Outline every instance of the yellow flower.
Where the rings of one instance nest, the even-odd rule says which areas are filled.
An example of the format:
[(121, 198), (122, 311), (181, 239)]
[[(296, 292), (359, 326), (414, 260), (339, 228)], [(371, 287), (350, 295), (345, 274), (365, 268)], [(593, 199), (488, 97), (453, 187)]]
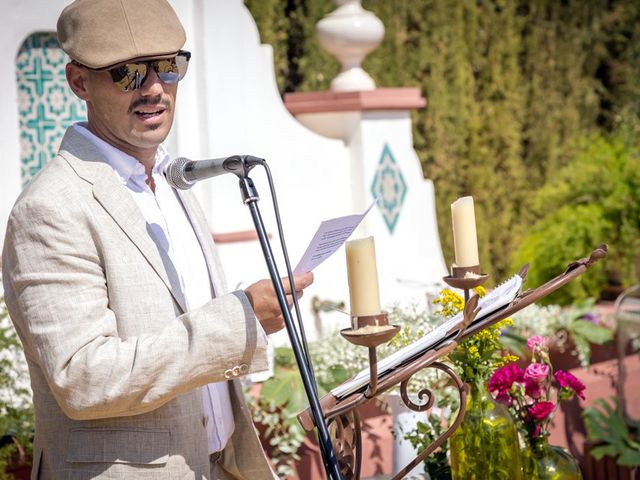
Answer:
[(512, 318), (507, 318), (495, 324), (495, 328), (501, 330), (509, 326), (512, 326), (514, 323)]
[(475, 293), (482, 297), (487, 293), (486, 289), (482, 286), (478, 286), (473, 289)]
[(518, 356), (510, 354), (505, 354), (501, 359), (496, 361), (495, 366), (497, 368), (501, 367), (508, 364), (516, 362), (519, 358)]
[(468, 347), (467, 352), (469, 356), (470, 359), (480, 359), (480, 355), (478, 347), (476, 345), (472, 345)]
[[(503, 329), (513, 324), (513, 320), (508, 318), (476, 333), (472, 336), (462, 341), (449, 357), (466, 382), (473, 382), (479, 380), (485, 380), (496, 369), (519, 358), (509, 354), (502, 356), (503, 347), (499, 340)], [(448, 317), (454, 316), (464, 309), (464, 299), (452, 290), (444, 289), (433, 303), (441, 306), (441, 315)], [(474, 289), (476, 295), (483, 296), (487, 293), (482, 286)]]
[(460, 295), (453, 291), (448, 289), (444, 289), (440, 292), (440, 296), (431, 302), (437, 305), (441, 305), (441, 311), (442, 315), (447, 317), (454, 316), (462, 310), (464, 306), (464, 300)]

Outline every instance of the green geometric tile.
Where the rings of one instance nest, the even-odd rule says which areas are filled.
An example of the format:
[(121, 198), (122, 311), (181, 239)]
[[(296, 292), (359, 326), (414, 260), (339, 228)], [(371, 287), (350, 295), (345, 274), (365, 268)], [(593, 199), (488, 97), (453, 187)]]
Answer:
[(371, 187), (371, 192), (374, 198), (379, 197), (377, 205), (382, 215), (389, 232), (392, 234), (398, 221), (408, 189), (401, 170), (392, 153), (387, 143), (385, 143), (374, 177)]
[(21, 161), (21, 174), (23, 186), (48, 162), (53, 158), (57, 152), (62, 137), (67, 127), (76, 122), (86, 120), (86, 107), (83, 101), (76, 97), (67, 85), (64, 68), (69, 59), (60, 47), (55, 33), (47, 32), (39, 32), (28, 37), (22, 45), (16, 57), (16, 76), (18, 88), (17, 94), (20, 129)]

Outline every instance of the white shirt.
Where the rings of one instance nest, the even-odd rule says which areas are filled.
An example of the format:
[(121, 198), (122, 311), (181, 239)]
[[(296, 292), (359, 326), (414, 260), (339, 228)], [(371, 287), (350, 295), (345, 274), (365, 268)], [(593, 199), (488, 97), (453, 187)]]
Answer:
[[(186, 310), (198, 308), (210, 301), (213, 295), (211, 281), (202, 249), (190, 221), (178, 196), (165, 180), (164, 171), (170, 159), (166, 149), (162, 144), (158, 148), (152, 174), (155, 185), (155, 195), (146, 183), (146, 175), (144, 167), (140, 162), (97, 137), (86, 128), (87, 123), (77, 123), (73, 127), (96, 146), (104, 156), (114, 172), (129, 191), (145, 218), (148, 230), (160, 253), (173, 290), (183, 297)], [(217, 452), (223, 449), (234, 430), (234, 421), (227, 382), (206, 384), (202, 389), (209, 453)]]

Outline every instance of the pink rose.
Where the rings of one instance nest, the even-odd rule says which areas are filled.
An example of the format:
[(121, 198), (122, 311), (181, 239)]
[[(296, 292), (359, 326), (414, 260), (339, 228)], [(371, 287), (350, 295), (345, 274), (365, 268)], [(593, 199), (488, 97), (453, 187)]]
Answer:
[(542, 336), (537, 335), (530, 337), (527, 341), (527, 347), (532, 351), (536, 350), (536, 348), (541, 349), (539, 348), (544, 348), (546, 344), (546, 338)]
[(537, 399), (541, 397), (544, 392), (544, 385), (549, 373), (549, 368), (547, 364), (533, 363), (526, 368), (524, 375), (525, 393), (532, 398)]
[(528, 365), (524, 373), (524, 381), (528, 380), (535, 383), (540, 384), (544, 383), (549, 373), (549, 366), (545, 364), (537, 363), (532, 363)]
[(514, 382), (522, 381), (524, 375), (524, 371), (514, 363), (503, 366), (494, 372), (488, 383), (488, 388), (490, 392), (497, 392), (496, 399), (498, 402), (510, 405), (512, 401), (510, 390)]
[(551, 402), (539, 402), (528, 408), (528, 413), (535, 421), (540, 422), (544, 421), (550, 416), (554, 409), (554, 404)]
[(541, 398), (545, 391), (545, 389), (539, 384), (530, 380), (526, 379), (524, 380), (525, 390), (525, 394), (533, 399), (537, 400), (537, 399)]
[(554, 375), (558, 383), (562, 389), (566, 389), (572, 392), (577, 395), (584, 401), (585, 397), (584, 393), (585, 387), (583, 383), (570, 373), (560, 370), (558, 370)]

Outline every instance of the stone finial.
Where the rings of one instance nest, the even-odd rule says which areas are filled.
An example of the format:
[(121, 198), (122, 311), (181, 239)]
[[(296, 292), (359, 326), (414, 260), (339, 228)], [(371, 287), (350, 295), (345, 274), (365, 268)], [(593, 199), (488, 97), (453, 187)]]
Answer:
[(360, 0), (335, 0), (339, 7), (334, 11), (319, 21), (317, 25), (317, 35), (321, 46), (338, 59), (342, 66), (342, 71), (331, 83), (331, 91), (357, 91), (372, 90), (376, 88), (374, 80), (361, 67), (364, 58), (379, 45), (384, 36), (384, 24), (372, 13), (362, 8)]

